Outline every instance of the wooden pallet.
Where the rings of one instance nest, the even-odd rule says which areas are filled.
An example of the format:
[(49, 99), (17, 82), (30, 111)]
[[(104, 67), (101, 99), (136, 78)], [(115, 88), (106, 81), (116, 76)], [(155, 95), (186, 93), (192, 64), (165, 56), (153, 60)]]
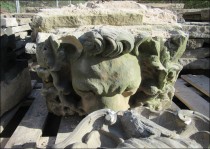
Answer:
[[(53, 117), (50, 121), (45, 101), (41, 95), (41, 89), (42, 84), (35, 83), (34, 88), (28, 98), (34, 100), (25, 101), (17, 106), (12, 110), (8, 114), (1, 118), (1, 128), (6, 129), (6, 127), (14, 116), (16, 116), (17, 110), (24, 106), (29, 105), (29, 108), (15, 129), (10, 136), (6, 137), (4, 136), (0, 136), (1, 142), (1, 148), (45, 148), (52, 145), (56, 143), (56, 144), (64, 140), (73, 130), (82, 119), (81, 117), (75, 116), (71, 116), (67, 118), (65, 117)], [(203, 96), (209, 95), (209, 88), (208, 84), (209, 78), (202, 76), (184, 75), (179, 79), (178, 79), (175, 86), (176, 90), (175, 95), (182, 103), (186, 105), (189, 109), (194, 110), (209, 116), (209, 102)], [(171, 108), (178, 111), (181, 107), (178, 106), (174, 100)], [(56, 134), (46, 134), (45, 130), (47, 127), (51, 132), (56, 130)]]
[[(47, 125), (55, 127), (52, 123), (54, 122), (52, 118), (50, 122), (49, 121), (49, 113), (48, 113), (45, 101), (41, 95), (41, 89), (42, 83), (37, 83), (33, 81), (32, 82), (33, 86), (35, 87), (32, 91), (27, 100), (24, 101), (7, 113), (2, 117), (1, 118), (1, 134), (3, 134), (6, 129), (7, 125), (9, 125), (10, 121), (15, 117), (17, 112), (20, 108), (25, 106), (29, 106), (29, 108), (14, 131), (11, 136), (8, 137), (0, 136), (0, 148), (47, 148), (45, 147), (50, 146), (53, 144), (58, 143), (62, 141), (68, 136), (69, 132), (72, 132), (73, 130), (82, 119), (81, 117), (75, 116), (71, 116), (67, 118), (65, 117), (57, 117), (57, 119), (60, 119), (59, 123), (58, 128), (54, 128), (59, 130), (57, 132), (54, 136), (47, 135), (43, 136), (44, 131), (44, 127)], [(28, 99), (33, 99), (34, 100), (30, 100)]]
[(209, 102), (210, 92), (209, 88), (210, 84), (210, 79), (207, 77), (203, 75), (194, 75), (188, 74), (190, 75), (182, 75), (180, 79), (178, 79), (175, 85), (175, 89), (176, 89), (175, 93), (175, 97), (176, 97), (185, 105), (191, 110), (199, 112), (203, 114), (208, 117), (209, 117)]

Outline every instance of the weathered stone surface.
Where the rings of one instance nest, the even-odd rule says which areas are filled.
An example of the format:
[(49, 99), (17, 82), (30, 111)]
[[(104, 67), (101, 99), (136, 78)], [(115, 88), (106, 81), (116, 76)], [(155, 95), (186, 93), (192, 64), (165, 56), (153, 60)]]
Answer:
[(36, 54), (36, 44), (34, 43), (26, 43), (25, 48), (25, 52), (29, 54)]
[(203, 9), (201, 12), (201, 20), (204, 21), (208, 21), (209, 23), (210, 19), (210, 9)]
[(19, 32), (14, 34), (16, 35), (15, 36), (17, 40), (24, 39), (28, 36), (28, 32)]
[[(183, 9), (184, 7), (184, 3), (142, 3), (143, 4), (150, 7), (156, 8), (167, 9), (171, 10), (172, 9)], [(142, 0), (139, 0), (139, 3), (141, 3), (141, 1)]]
[[(1, 110), (0, 112), (1, 116), (7, 111), (9, 110), (22, 100), (31, 91), (31, 80), (29, 71), (27, 67), (23, 69), (17, 73), (16, 71), (17, 67), (21, 67), (17, 65), (16, 66), (12, 68), (8, 73), (7, 71), (4, 75), (7, 77), (5, 79), (1, 80)], [(21, 84), (21, 88), (20, 86)]]
[[(70, 36), (56, 37), (51, 36), (46, 40), (43, 52), (43, 49), (37, 49), (37, 53), (38, 57), (43, 57), (43, 59), (37, 59), (41, 67), (38, 70), (38, 74), (48, 86), (45, 90), (45, 95), (50, 110), (56, 114), (60, 115), (67, 114), (72, 114), (75, 112), (82, 114), (89, 113), (97, 109), (102, 108), (109, 107), (115, 110), (121, 110), (129, 108), (128, 100), (131, 95), (135, 93), (139, 86), (141, 80), (140, 75), (140, 67), (138, 63), (138, 59), (133, 55), (132, 56), (131, 51), (134, 47), (134, 37), (128, 32), (124, 31), (102, 29), (99, 31), (94, 31), (86, 33), (80, 37), (80, 41), (73, 36), (69, 35)], [(69, 55), (63, 51), (62, 53), (62, 41), (71, 47), (74, 46), (76, 51)], [(105, 47), (105, 41), (106, 39), (110, 41), (110, 47)], [(51, 76), (56, 83), (54, 86), (52, 83)], [(63, 104), (60, 105), (54, 102), (67, 103), (67, 105)], [(53, 60), (53, 64), (48, 62), (49, 58)], [(54, 50), (52, 49), (55, 44), (59, 44)], [(98, 44), (96, 50), (94, 44)], [(79, 107), (73, 103), (79, 103)], [(64, 111), (62, 105), (64, 105), (66, 110)], [(51, 57), (52, 53), (56, 57)], [(71, 71), (72, 78), (69, 77)], [(76, 92), (77, 96), (72, 94)], [(125, 47), (121, 47), (123, 43)], [(64, 59), (64, 55), (68, 56)], [(90, 76), (92, 79), (88, 81)], [(63, 95), (59, 92), (63, 91)], [(59, 106), (61, 110), (57, 110)], [(129, 67), (129, 74), (127, 71)], [(58, 49), (60, 52), (56, 52)], [(63, 77), (60, 76), (61, 73)], [(51, 94), (52, 91), (54, 95)], [(70, 43), (66, 42), (70, 41)]]
[(21, 25), (23, 26), (10, 27), (6, 28), (5, 31), (7, 35), (15, 34), (15, 33), (27, 31), (32, 29), (31, 28), (29, 25)]
[(182, 27), (185, 32), (189, 33), (190, 38), (210, 38), (210, 28), (209, 23), (191, 23), (189, 24), (185, 23), (181, 25), (183, 26)]
[(183, 66), (183, 69), (205, 69), (203, 70), (207, 69), (206, 70), (210, 69), (210, 58), (204, 58), (200, 59), (194, 58), (183, 58), (179, 59), (179, 64)]
[(11, 18), (13, 16), (9, 13), (1, 13), (0, 16), (0, 18)]
[(167, 10), (153, 9), (148, 8), (144, 5), (139, 4), (134, 2), (124, 1), (126, 2), (113, 2), (115, 1), (107, 3), (99, 4), (93, 3), (94, 7), (91, 5), (91, 8), (88, 7), (87, 3), (81, 6), (67, 7), (60, 9), (43, 9), (42, 12), (38, 13), (36, 17), (34, 18), (33, 23), (33, 28), (39, 28), (40, 31), (48, 31), (55, 28), (64, 27), (77, 27), (83, 25), (99, 25), (103, 24), (120, 26), (121, 25), (130, 25), (153, 24), (176, 24), (176, 16), (172, 12)]
[[(183, 53), (186, 47), (188, 36), (181, 31), (172, 31), (170, 36), (166, 38), (142, 34), (134, 31), (131, 34), (128, 30), (108, 26), (97, 28), (81, 33), (79, 29), (71, 34), (67, 33), (58, 35), (53, 35), (49, 37), (50, 34), (45, 34), (39, 33), (37, 40), (37, 60), (40, 66), (37, 71), (39, 75), (43, 80), (46, 85), (44, 89), (44, 95), (47, 101), (49, 110), (58, 115), (70, 115), (75, 113), (84, 114), (102, 108), (107, 107), (115, 110), (126, 109), (130, 106), (136, 106), (144, 104), (154, 109), (159, 110), (166, 108), (170, 106), (174, 91), (174, 84), (182, 67), (176, 63)], [(129, 101), (130, 96), (134, 94), (138, 88), (138, 93)], [(140, 76), (142, 77), (142, 82), (140, 88), (139, 87), (141, 80)], [(68, 54), (67, 50), (68, 46), (70, 48)], [(160, 80), (155, 84), (155, 80)], [(140, 66), (142, 74), (140, 75)]]
[(1, 18), (0, 24), (1, 22), (1, 27), (9, 27), (18, 26), (18, 24), (16, 18)]
[(182, 58), (198, 58), (196, 59), (202, 58), (206, 58), (210, 56), (210, 48), (197, 48), (199, 49), (191, 50), (186, 50), (182, 56)]
[[(40, 67), (37, 71), (45, 84), (43, 94), (47, 101), (48, 109), (52, 112), (58, 115), (71, 115), (75, 113), (82, 115), (86, 114), (98, 109), (107, 107), (116, 110), (122, 110), (126, 109), (130, 106), (134, 107), (142, 104), (156, 110), (162, 110), (169, 107), (174, 93), (174, 84), (182, 67), (177, 62), (182, 55), (186, 47), (188, 36), (180, 30), (181, 26), (176, 23), (176, 16), (170, 11), (148, 8), (144, 5), (138, 4), (134, 2), (106, 2), (102, 4), (93, 2), (84, 3), (76, 6), (67, 7), (60, 9), (42, 9), (33, 20), (33, 25), (34, 37), (38, 34), (36, 51), (37, 59)], [(51, 34), (40, 34), (40, 32), (50, 32)], [(131, 99), (128, 98), (133, 95)]]
[(11, 15), (16, 18), (31, 18), (35, 16), (37, 14), (35, 13), (12, 13)]
[(0, 31), (0, 36), (6, 35), (6, 29), (5, 28), (1, 28)]
[(137, 49), (139, 53), (139, 62), (141, 67), (142, 81), (138, 91), (131, 99), (131, 103), (133, 102), (134, 106), (137, 105), (143, 105), (148, 106), (152, 109), (159, 110), (165, 109), (171, 105), (171, 101), (173, 97), (175, 89), (174, 88), (174, 84), (178, 76), (178, 75), (182, 68), (182, 66), (177, 63), (179, 58), (181, 57), (185, 50), (187, 41), (188, 39), (187, 35), (182, 32), (179, 33), (181, 34), (173, 36), (169, 39), (165, 40), (159, 37), (148, 37), (144, 38), (137, 43), (138, 47)]
[(185, 9), (178, 12), (182, 14), (183, 14), (183, 18), (187, 21), (207, 21), (207, 23), (210, 19), (209, 15), (210, 9), (206, 8), (208, 9)]
[(195, 49), (203, 47), (203, 45), (205, 41), (204, 39), (189, 39), (187, 43), (187, 49)]
[(32, 20), (31, 18), (17, 18), (18, 25), (21, 25), (19, 26), (29, 24), (33, 21)]
[(50, 147), (53, 148), (207, 148), (209, 144), (209, 139), (210, 135), (209, 130), (209, 125), (210, 121), (208, 117), (196, 112), (187, 110), (181, 110), (176, 112), (169, 110), (164, 111), (160, 112), (155, 112), (142, 107), (128, 111), (124, 111), (116, 113), (108, 109), (104, 109), (93, 112), (83, 119), (64, 141), (63, 141)]

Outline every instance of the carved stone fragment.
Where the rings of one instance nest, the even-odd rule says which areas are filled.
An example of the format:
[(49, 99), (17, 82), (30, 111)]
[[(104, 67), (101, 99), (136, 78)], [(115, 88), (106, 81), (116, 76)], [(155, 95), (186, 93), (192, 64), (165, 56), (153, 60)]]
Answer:
[[(129, 111), (119, 112), (115, 113), (109, 109), (104, 109), (96, 111), (90, 114), (82, 120), (79, 124), (69, 136), (62, 142), (51, 147), (54, 148), (118, 148), (207, 148), (209, 144), (209, 137), (210, 135), (208, 126), (209, 124), (209, 118), (195, 112), (187, 110), (182, 110), (175, 112), (170, 110), (166, 110), (163, 112), (154, 112), (144, 107), (138, 107), (140, 108), (133, 109)], [(149, 116), (152, 119), (148, 119)], [(204, 139), (200, 139), (201, 136)]]
[(128, 32), (120, 30), (108, 30), (105, 28), (101, 28), (103, 29), (90, 31), (85, 33), (77, 39), (76, 37), (69, 35), (61, 37), (51, 36), (47, 39), (41, 49), (37, 49), (38, 61), (41, 67), (37, 70), (38, 74), (43, 80), (45, 86), (44, 87), (43, 93), (46, 98), (48, 105), (50, 111), (58, 115), (70, 115), (76, 112), (82, 115), (102, 108), (110, 108), (116, 111), (121, 110), (125, 110), (129, 108), (129, 97), (135, 93), (139, 86), (141, 81), (140, 66), (137, 57), (131, 53), (134, 47), (134, 38), (132, 34)]
[(136, 54), (139, 60), (139, 63), (141, 67), (142, 78), (142, 82), (137, 93), (133, 96), (130, 102), (133, 106), (142, 105), (148, 106), (152, 109), (158, 110), (162, 110), (170, 107), (172, 99), (174, 95), (175, 87), (174, 89), (174, 84), (177, 79), (178, 75), (182, 68), (181, 64), (178, 64), (178, 60), (184, 52), (186, 48), (186, 44), (188, 39), (187, 35), (182, 32), (178, 32), (178, 34), (168, 39), (164, 39), (160, 37), (145, 37), (138, 39), (135, 49)]
[(182, 67), (177, 61), (182, 55), (186, 47), (188, 36), (180, 31), (174, 31), (169, 38), (145, 36), (145, 34), (133, 34), (127, 30), (123, 30), (110, 27), (100, 27), (83, 33), (77, 32), (70, 34), (52, 35), (47, 34), (44, 41), (38, 33), (36, 54), (38, 62), (40, 66), (37, 70), (38, 74), (42, 79), (44, 83), (43, 94), (46, 98), (48, 107), (50, 111), (58, 115), (71, 115), (76, 112), (82, 115), (89, 113), (98, 109), (109, 108), (116, 111), (123, 110), (127, 110), (130, 106), (135, 107), (140, 105), (144, 105), (156, 110), (162, 110), (170, 107), (172, 98), (174, 94), (174, 84)]

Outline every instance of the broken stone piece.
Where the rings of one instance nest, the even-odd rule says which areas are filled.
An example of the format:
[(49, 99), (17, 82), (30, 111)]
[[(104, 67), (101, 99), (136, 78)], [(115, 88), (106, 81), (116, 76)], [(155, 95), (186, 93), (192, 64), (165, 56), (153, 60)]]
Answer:
[(144, 5), (135, 2), (129, 1), (118, 2), (116, 1), (110, 1), (112, 2), (98, 3), (100, 4), (93, 3), (94, 8), (90, 8), (88, 4), (91, 2), (83, 4), (73, 7), (67, 7), (59, 9), (43, 9), (33, 18), (33, 22), (32, 24), (33, 28), (39, 29), (39, 31), (46, 32), (56, 28), (64, 27), (69, 28), (78, 27), (83, 25), (87, 26), (88, 25), (99, 25), (103, 24), (117, 26), (134, 25), (157, 24), (173, 24), (175, 27), (177, 24), (177, 19), (176, 15), (172, 12), (168, 10), (163, 10), (156, 8), (154, 9), (148, 8)]
[[(177, 112), (169, 110), (167, 110), (160, 112), (155, 112), (143, 107), (133, 109), (116, 113), (109, 109), (103, 109), (93, 112), (84, 118), (77, 126), (69, 135), (68, 137), (61, 142), (50, 147), (53, 148), (124, 148), (167, 148), (207, 148), (209, 144), (209, 139), (210, 135), (209, 130), (209, 118), (199, 113), (188, 110), (181, 110)], [(115, 119), (114, 123), (107, 123), (106, 117), (115, 115)], [(190, 123), (186, 122), (190, 119)], [(202, 136), (203, 139), (199, 138)]]
[(28, 25), (21, 25), (23, 26), (10, 27), (6, 28), (5, 31), (8, 36), (12, 34), (19, 33), (17, 32), (22, 32), (26, 31), (31, 30), (31, 27)]
[(34, 43), (26, 43), (25, 48), (25, 52), (29, 54), (36, 54), (36, 44)]
[(11, 27), (18, 26), (18, 24), (16, 18), (1, 18), (1, 27)]
[(31, 18), (17, 18), (17, 21), (19, 26), (29, 24), (33, 21), (32, 20)]

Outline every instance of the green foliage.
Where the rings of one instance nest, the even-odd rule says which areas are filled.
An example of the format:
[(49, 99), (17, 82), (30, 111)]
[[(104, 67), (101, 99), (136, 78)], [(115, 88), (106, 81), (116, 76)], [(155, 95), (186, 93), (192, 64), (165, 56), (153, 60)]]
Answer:
[(7, 11), (6, 12), (14, 13), (16, 10), (15, 1), (0, 1), (0, 10), (3, 12)]
[(181, 0), (180, 2), (186, 3), (185, 4), (185, 8), (209, 8), (210, 7), (210, 3), (209, 0)]
[[(56, 7), (56, 0), (19, 0), (20, 4), (20, 10), (21, 12), (25, 12), (25, 8), (28, 7)], [(0, 0), (1, 11), (4, 12), (15, 13), (16, 11), (16, 5), (15, 0)], [(84, 3), (88, 1), (86, 0), (58, 0), (59, 7), (66, 6), (67, 6), (71, 3), (72, 4)]]
[(138, 0), (138, 2), (147, 3), (183, 3), (185, 4), (185, 8), (187, 9), (198, 8), (208, 8), (210, 7), (210, 3), (209, 0)]

